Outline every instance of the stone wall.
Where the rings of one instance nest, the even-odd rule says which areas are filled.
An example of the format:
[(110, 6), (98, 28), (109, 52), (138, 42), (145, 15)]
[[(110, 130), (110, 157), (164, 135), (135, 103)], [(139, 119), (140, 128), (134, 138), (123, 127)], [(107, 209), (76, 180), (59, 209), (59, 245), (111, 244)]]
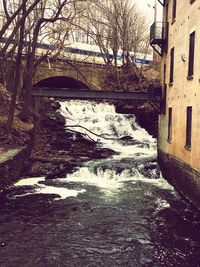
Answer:
[(96, 67), (84, 64), (75, 66), (69, 64), (64, 62), (59, 62), (59, 61), (53, 63), (49, 65), (45, 62), (41, 63), (39, 67), (37, 69), (33, 82), (36, 83), (44, 79), (52, 77), (70, 77), (75, 79), (83, 83), (92, 89), (101, 89), (103, 86), (105, 77), (107, 74), (106, 70), (104, 68)]
[(178, 191), (183, 195), (199, 209), (200, 209), (200, 171), (197, 170), (193, 168), (189, 165), (173, 156), (163, 152), (163, 151), (159, 149), (158, 152), (158, 161), (163, 173), (164, 178), (166, 178), (176, 189)]
[(2, 153), (0, 157), (0, 189), (4, 188), (9, 185), (10, 185), (14, 182), (19, 178), (20, 174), (25, 167), (25, 162), (26, 160), (29, 156), (30, 152), (30, 148), (28, 146), (26, 147), (22, 147), (14, 149), (11, 149), (6, 152)]
[[(63, 62), (58, 60), (59, 61), (53, 62), (50, 64), (47, 62), (42, 62), (37, 69), (33, 79), (33, 84), (38, 82), (47, 78), (56, 77), (69, 77), (81, 82), (90, 88), (94, 90), (101, 90), (104, 86), (105, 80), (108, 74), (108, 69), (102, 66), (83, 63), (81, 64), (71, 64), (67, 62)], [(12, 91), (14, 79), (13, 80), (15, 70), (14, 68), (15, 66), (13, 60), (8, 60), (4, 63), (4, 67), (6, 70), (6, 74), (5, 78), (7, 85), (7, 89)], [(1, 75), (0, 77), (0, 83), (4, 82), (3, 81)], [(22, 87), (23, 82), (21, 78), (20, 82)], [(21, 71), (24, 72), (24, 66)]]

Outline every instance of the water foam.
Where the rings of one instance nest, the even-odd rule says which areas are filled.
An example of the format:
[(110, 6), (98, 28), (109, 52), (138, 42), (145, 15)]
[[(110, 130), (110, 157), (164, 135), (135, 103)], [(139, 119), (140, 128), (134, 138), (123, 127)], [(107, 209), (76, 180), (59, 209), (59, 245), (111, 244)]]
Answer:
[(107, 171), (99, 170), (96, 174), (88, 169), (87, 167), (81, 167), (79, 170), (72, 174), (68, 175), (66, 179), (59, 179), (59, 181), (66, 182), (74, 182), (78, 183), (87, 184), (98, 187), (100, 189), (106, 194), (111, 194), (117, 190), (122, 186), (121, 181), (122, 183), (122, 177), (120, 180), (120, 175), (118, 175), (114, 172), (111, 170), (105, 170)]
[[(71, 125), (73, 120), (73, 129), (85, 133), (93, 139), (101, 143), (103, 147), (107, 147), (124, 154), (128, 152), (132, 148), (132, 153), (134, 155), (135, 145), (129, 146), (128, 149), (124, 149), (124, 145), (120, 143), (120, 138), (127, 136), (131, 137), (139, 143), (147, 143), (150, 149), (143, 149), (142, 151), (149, 154), (155, 154), (155, 150), (157, 145), (156, 140), (152, 136), (148, 134), (146, 130), (140, 127), (137, 123), (134, 115), (129, 115), (117, 114), (115, 111), (115, 107), (112, 105), (101, 103), (97, 103), (85, 101), (73, 101), (61, 102), (61, 106), (60, 111), (62, 115), (66, 117), (66, 126)], [(100, 135), (108, 137), (104, 138)], [(81, 128), (82, 125), (85, 129)], [(94, 134), (90, 133), (93, 132)]]
[(25, 178), (20, 180), (16, 183), (13, 185), (17, 187), (26, 186), (31, 186), (33, 187), (33, 191), (25, 193), (26, 194), (17, 195), (14, 197), (23, 197), (28, 195), (37, 194), (54, 194), (59, 196), (59, 197), (55, 199), (65, 199), (69, 197), (76, 197), (81, 193), (83, 193), (87, 191), (84, 189), (80, 190), (76, 190), (68, 189), (63, 187), (59, 187), (46, 185), (41, 182), (44, 182), (45, 181), (45, 177), (39, 177), (35, 178)]

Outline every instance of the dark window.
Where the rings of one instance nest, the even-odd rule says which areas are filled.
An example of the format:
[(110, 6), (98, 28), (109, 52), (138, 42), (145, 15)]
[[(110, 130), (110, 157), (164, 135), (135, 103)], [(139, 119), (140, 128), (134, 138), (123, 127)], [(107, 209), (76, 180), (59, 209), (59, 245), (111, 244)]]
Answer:
[(174, 48), (171, 49), (170, 58), (170, 83), (173, 83), (174, 79)]
[(187, 111), (186, 126), (186, 147), (189, 147), (190, 149), (191, 145), (192, 129), (192, 107), (190, 106), (191, 107), (187, 107)]
[(168, 12), (169, 6), (167, 2), (166, 7), (166, 19), (165, 17), (166, 21), (167, 23), (168, 21)]
[(166, 64), (164, 64), (164, 84), (166, 84)]
[(188, 77), (191, 77), (194, 73), (194, 58), (195, 42), (195, 32), (194, 32), (190, 34), (189, 52), (189, 56), (188, 71)]
[(163, 115), (164, 114), (165, 116), (166, 112), (166, 107), (167, 93), (167, 85), (165, 84), (162, 89), (162, 99), (160, 103), (160, 109)]
[(164, 84), (162, 94), (161, 109), (162, 113), (165, 114), (166, 114), (166, 100), (167, 92), (166, 77), (166, 64), (164, 64), (164, 71), (163, 75), (164, 73), (164, 77), (163, 81), (164, 79)]
[(172, 21), (174, 21), (176, 17), (176, 7), (177, 3), (176, 2), (178, 1), (174, 0), (173, 0), (173, 4), (172, 13)]
[(168, 117), (168, 142), (170, 142), (172, 138), (172, 108), (169, 108)]

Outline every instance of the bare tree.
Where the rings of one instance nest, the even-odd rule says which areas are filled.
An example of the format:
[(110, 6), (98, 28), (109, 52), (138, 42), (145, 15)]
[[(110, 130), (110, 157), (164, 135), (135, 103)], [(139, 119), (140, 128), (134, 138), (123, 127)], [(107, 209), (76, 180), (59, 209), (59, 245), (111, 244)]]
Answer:
[(130, 52), (134, 52), (136, 54), (141, 51), (146, 43), (148, 29), (145, 18), (142, 13), (142, 12), (137, 9), (136, 5), (130, 4), (130, 0), (111, 0), (107, 1), (97, 0), (87, 0), (86, 6), (81, 15), (81, 19), (76, 23), (76, 27), (81, 31), (94, 40), (94, 42), (99, 48), (102, 54), (104, 61), (109, 69), (113, 70), (115, 74), (117, 87), (121, 89), (120, 78), (120, 71), (118, 67), (118, 59), (121, 55), (123, 60), (123, 65), (131, 62)]
[(25, 117), (31, 105), (31, 101), (32, 99), (31, 95), (32, 89), (32, 82), (34, 75), (34, 66), (35, 58), (37, 47), (38, 40), (41, 32), (41, 29), (49, 24), (53, 24), (57, 21), (69, 21), (72, 15), (73, 14), (69, 13), (66, 14), (63, 12), (65, 7), (67, 6), (67, 4), (74, 2), (72, 1), (66, 0), (52, 1), (45, 0), (41, 5), (41, 6), (40, 10), (36, 12), (35, 17), (35, 25), (33, 28), (33, 32), (31, 36), (31, 39), (29, 43), (29, 47), (28, 52), (26, 66), (26, 74), (24, 82), (25, 96), (23, 117)]
[[(14, 83), (11, 101), (10, 106), (10, 108), (7, 121), (7, 129), (10, 130), (11, 126), (13, 121), (16, 104), (17, 96), (17, 94), (19, 90), (21, 74), (22, 56), (23, 50), (23, 46), (25, 30), (25, 23), (26, 19), (25, 16), (21, 23), (20, 28), (18, 45), (17, 56), (16, 54), (15, 72)], [(22, 16), (23, 16), (26, 11), (26, 4), (25, 2), (23, 3)]]
[[(46, 55), (39, 53), (38, 55), (38, 43), (42, 42), (42, 40), (46, 40), (49, 44), (49, 34), (46, 33), (50, 31), (55, 27), (49, 25), (53, 25), (57, 22), (61, 24), (61, 20), (65, 22), (65, 26), (71, 21), (74, 16), (76, 3), (80, 2), (84, 2), (84, 0), (22, 0), (24, 1), (3, 0), (2, 6), (3, 10), (2, 17), (2, 27), (0, 31), (0, 39), (4, 40), (0, 48), (0, 57), (6, 59), (12, 57), (15, 63), (15, 72), (13, 88), (11, 89), (12, 93), (12, 99), (7, 124), (9, 130), (13, 121), (16, 104), (17, 96), (21, 90), (20, 83), (23, 77), (23, 87), (25, 94), (23, 115), (27, 114), (31, 106), (31, 101), (32, 81), (35, 73), (35, 69)], [(64, 42), (67, 37), (67, 33), (66, 28), (63, 36), (62, 31), (57, 28), (56, 31), (58, 40), (55, 40), (54, 48), (57, 46), (57, 49), (54, 49), (54, 58), (61, 52), (64, 46)], [(26, 64), (24, 65), (25, 70), (22, 74), (22, 57), (23, 53)]]

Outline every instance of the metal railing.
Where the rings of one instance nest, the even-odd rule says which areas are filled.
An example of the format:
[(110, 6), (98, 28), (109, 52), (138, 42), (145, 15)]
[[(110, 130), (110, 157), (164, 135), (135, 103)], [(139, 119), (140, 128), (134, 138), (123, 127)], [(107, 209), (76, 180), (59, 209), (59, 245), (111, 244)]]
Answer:
[(156, 44), (160, 45), (164, 44), (167, 40), (168, 36), (168, 23), (166, 22), (155, 22), (151, 25), (150, 30), (150, 44)]
[(165, 4), (165, 0), (158, 0), (158, 1), (163, 7)]

